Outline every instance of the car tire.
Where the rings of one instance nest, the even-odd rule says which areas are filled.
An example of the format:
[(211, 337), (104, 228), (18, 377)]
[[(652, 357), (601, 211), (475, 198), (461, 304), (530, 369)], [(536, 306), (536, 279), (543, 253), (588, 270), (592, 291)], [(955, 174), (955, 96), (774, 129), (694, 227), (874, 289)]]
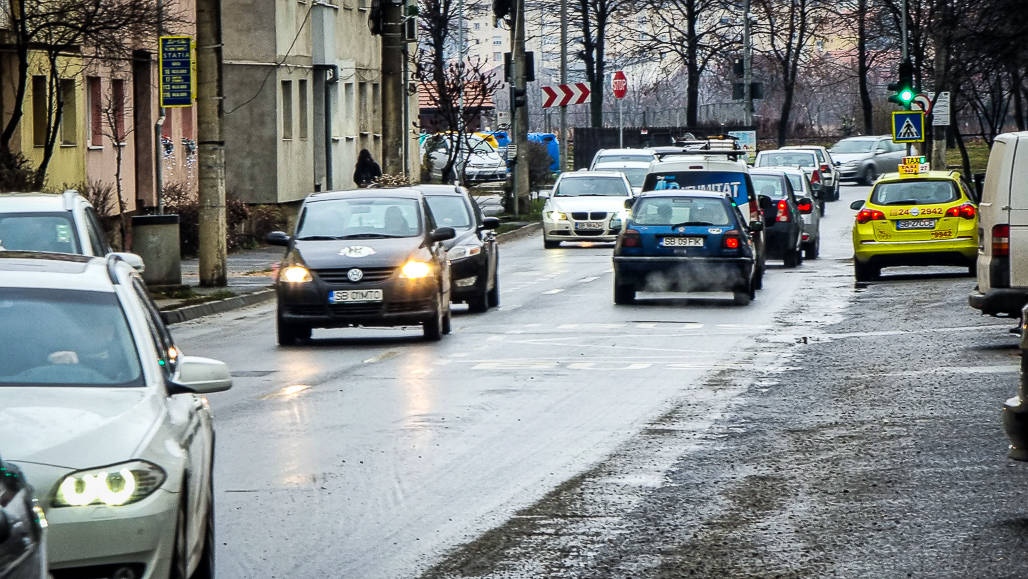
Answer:
[(787, 250), (784, 256), (784, 266), (787, 268), (794, 268), (798, 266), (801, 262), (802, 258), (802, 254), (800, 250)]
[(834, 186), (834, 190), (833, 201), (839, 201), (841, 194), (841, 185), (840, 180), (841, 179), (837, 178)]
[(213, 465), (210, 465), (209, 472), (211, 473), (208, 503), (208, 510), (205, 527), (204, 541), (200, 561), (197, 568), (192, 574), (191, 579), (214, 579), (215, 575), (215, 519), (213, 485)]
[(451, 308), (447, 306), (445, 312), (443, 319), (442, 326), (442, 333), (445, 335), (449, 335), (452, 331), (452, 312)]
[(872, 185), (877, 177), (875, 168), (872, 164), (866, 167), (862, 173), (861, 178), (862, 183), (866, 185)]
[(284, 346), (290, 346), (310, 339), (312, 330), (310, 326), (289, 324), (283, 321), (279, 318), (277, 321), (277, 340), (279, 345)]
[(548, 240), (544, 238), (544, 249), (554, 249), (560, 246), (560, 240), (554, 241)]
[(491, 307), (499, 307), (499, 301), (498, 277), (495, 273), (493, 279), (493, 284), (492, 289), (489, 290), (487, 294), (488, 306)]
[(973, 263), (968, 265), (968, 273), (970, 277), (977, 277), (977, 263)]
[(435, 309), (431, 318), (422, 323), (424, 338), (429, 341), (437, 341), (442, 340), (444, 319), (442, 303), (441, 297), (437, 297), (437, 301)]
[(625, 284), (619, 284), (617, 276), (615, 273), (613, 297), (615, 304), (621, 305), (634, 303), (636, 294), (636, 290), (634, 286)]
[[(188, 550), (186, 532), (187, 527), (186, 520), (186, 505), (187, 497), (185, 492), (183, 491), (177, 511), (175, 533), (169, 572), (170, 579), (189, 579), (188, 566)], [(187, 488), (188, 481), (183, 478), (183, 489)]]
[(473, 313), (482, 313), (487, 311), (489, 306), (489, 296), (487, 291), (483, 291), (482, 293), (469, 297), (467, 301), (469, 307), (469, 311)]
[(756, 290), (760, 290), (763, 289), (763, 284), (764, 268), (759, 268), (754, 278), (753, 285)]
[(749, 305), (752, 299), (751, 294), (751, 290), (745, 289), (740, 290), (736, 289), (733, 293), (733, 300), (736, 305), (740, 306), (744, 306)]
[(873, 281), (879, 277), (880, 273), (880, 268), (867, 264), (862, 264), (858, 261), (854, 260), (854, 277), (857, 282), (864, 282)]
[(820, 240), (818, 235), (812, 242), (808, 242), (804, 247), (804, 255), (805, 259), (812, 260), (818, 259), (819, 255), (819, 250)]

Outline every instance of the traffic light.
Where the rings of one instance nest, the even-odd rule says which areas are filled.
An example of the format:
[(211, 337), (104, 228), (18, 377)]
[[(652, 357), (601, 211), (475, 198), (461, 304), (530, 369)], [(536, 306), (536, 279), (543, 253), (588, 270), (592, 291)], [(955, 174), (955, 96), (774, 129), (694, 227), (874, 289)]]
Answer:
[(527, 89), (520, 89), (516, 87), (511, 87), (512, 103), (512, 108), (524, 107), (527, 103)]
[(889, 96), (888, 101), (898, 104), (908, 111), (910, 109), (910, 105), (917, 93), (913, 81), (913, 66), (909, 59), (901, 62), (899, 68), (899, 81), (888, 85), (888, 90), (894, 93)]

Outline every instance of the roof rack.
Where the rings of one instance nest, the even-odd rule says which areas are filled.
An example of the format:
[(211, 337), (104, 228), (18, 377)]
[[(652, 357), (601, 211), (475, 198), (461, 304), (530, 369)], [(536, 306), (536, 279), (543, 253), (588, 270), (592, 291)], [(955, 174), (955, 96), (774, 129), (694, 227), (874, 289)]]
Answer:
[(726, 156), (735, 159), (748, 155), (748, 151), (744, 149), (712, 149), (686, 148), (684, 147), (680, 149), (676, 148), (673, 150), (662, 150), (654, 151), (654, 155), (658, 161), (663, 160), (664, 157), (673, 156)]
[(105, 259), (105, 263), (108, 275), (112, 283), (116, 285), (120, 284), (115, 268), (118, 261), (124, 262), (123, 258), (115, 252), (107, 255)]

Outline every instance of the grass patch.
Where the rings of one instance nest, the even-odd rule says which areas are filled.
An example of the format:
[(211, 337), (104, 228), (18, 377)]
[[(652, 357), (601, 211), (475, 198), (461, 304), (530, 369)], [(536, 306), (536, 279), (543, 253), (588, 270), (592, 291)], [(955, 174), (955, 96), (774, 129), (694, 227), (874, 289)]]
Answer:
[[(985, 172), (990, 152), (988, 145), (982, 140), (967, 141), (965, 144), (970, 162), (972, 174)], [(959, 147), (947, 148), (946, 154), (947, 166), (956, 167), (962, 169), (963, 163)]]
[[(184, 297), (171, 297), (161, 294), (156, 294), (154, 299), (181, 299), (181, 301), (162, 307), (161, 310), (177, 309), (180, 308), (234, 297), (238, 294), (229, 290), (221, 289), (208, 294), (198, 293), (189, 288), (189, 295)], [(177, 295), (182, 296), (182, 292)]]

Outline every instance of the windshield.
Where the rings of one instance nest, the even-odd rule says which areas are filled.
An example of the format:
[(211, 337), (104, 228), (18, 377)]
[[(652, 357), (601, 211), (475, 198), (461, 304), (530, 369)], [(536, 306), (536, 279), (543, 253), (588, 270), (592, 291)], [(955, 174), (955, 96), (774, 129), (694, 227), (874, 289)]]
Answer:
[(758, 195), (763, 195), (776, 200), (786, 198), (786, 193), (783, 180), (779, 176), (771, 175), (761, 175), (751, 174), (751, 178), (753, 182), (754, 188)]
[(630, 192), (626, 188), (621, 177), (576, 177), (561, 179), (553, 196), (557, 197), (600, 196), (629, 196)]
[(301, 240), (412, 237), (420, 235), (422, 230), (421, 218), (417, 200), (405, 198), (360, 198), (325, 200), (307, 204), (297, 226), (296, 239)]
[(689, 189), (695, 189), (722, 192), (731, 194), (736, 204), (741, 206), (749, 202), (749, 180), (746, 172), (728, 171), (713, 171), (692, 170), (688, 171), (652, 173), (648, 174), (643, 186), (643, 191)]
[(629, 162), (649, 162), (653, 161), (654, 157), (652, 153), (622, 153), (616, 154), (611, 153), (607, 154), (602, 154), (596, 158), (594, 165), (602, 163)]
[(0, 288), (0, 325), (4, 330), (0, 335), (0, 386), (143, 386), (141, 367), (129, 327), (114, 293), (55, 289)]
[(733, 226), (730, 214), (723, 200), (710, 198), (675, 197), (645, 197), (637, 202), (632, 210), (632, 221), (638, 225), (650, 225), (683, 226), (687, 225), (704, 226)]
[(866, 153), (871, 151), (874, 141), (867, 139), (856, 139), (848, 140), (842, 140), (835, 144), (830, 150), (831, 153)]
[(496, 150), (490, 143), (484, 140), (480, 139), (472, 139), (469, 143), (472, 151), (478, 153), (486, 154), (495, 152)]
[(618, 170), (624, 174), (632, 187), (641, 188), (648, 172), (648, 168), (622, 168)]
[(81, 253), (72, 219), (70, 213), (40, 213), (6, 214), (0, 216), (0, 249), (68, 253)]
[(947, 180), (920, 180), (916, 181), (905, 181), (882, 183), (876, 186), (869, 202), (878, 205), (906, 205), (937, 204), (953, 202), (959, 198), (959, 193), (954, 182)]
[(472, 224), (472, 217), (466, 203), (463, 198), (454, 196), (427, 196), (426, 198), (433, 217), (437, 225), (451, 227), (458, 229), (470, 229)]
[(809, 152), (794, 152), (775, 151), (760, 153), (756, 165), (762, 167), (773, 166), (808, 167), (816, 165), (814, 154)]

